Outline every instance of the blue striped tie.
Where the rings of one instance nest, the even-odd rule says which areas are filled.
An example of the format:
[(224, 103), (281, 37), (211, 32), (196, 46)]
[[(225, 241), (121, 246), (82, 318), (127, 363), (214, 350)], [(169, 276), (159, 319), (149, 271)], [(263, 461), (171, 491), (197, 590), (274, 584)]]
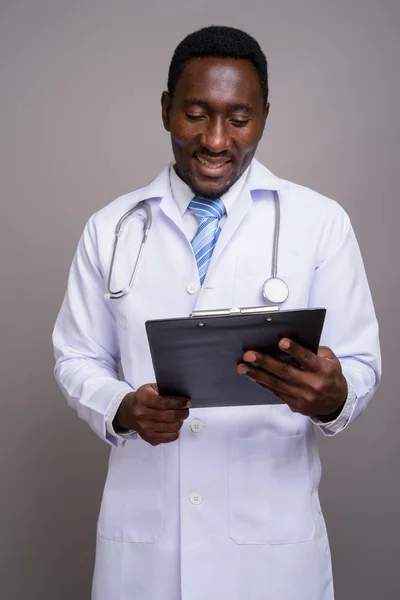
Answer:
[(211, 257), (221, 231), (219, 224), (219, 220), (226, 212), (225, 206), (220, 199), (210, 200), (199, 197), (195, 197), (190, 203), (188, 207), (196, 216), (198, 221), (198, 229), (191, 243), (196, 260), (200, 279), (200, 284), (203, 284)]

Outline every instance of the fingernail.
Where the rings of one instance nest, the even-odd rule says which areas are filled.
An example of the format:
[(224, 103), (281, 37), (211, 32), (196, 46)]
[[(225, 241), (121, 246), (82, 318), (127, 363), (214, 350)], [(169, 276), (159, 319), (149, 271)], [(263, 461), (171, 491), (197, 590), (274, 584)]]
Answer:
[(252, 363), (256, 362), (257, 358), (255, 353), (253, 352), (248, 352), (247, 354), (246, 352), (247, 358), (247, 362), (251, 362)]
[(186, 405), (187, 408), (191, 408), (192, 406), (192, 402), (190, 401), (188, 401)]
[(243, 375), (247, 373), (248, 371), (247, 367), (244, 365), (239, 365), (237, 371), (238, 369), (238, 373)]
[(281, 342), (281, 348), (286, 350), (289, 349), (290, 345), (290, 342), (287, 340), (285, 340)]

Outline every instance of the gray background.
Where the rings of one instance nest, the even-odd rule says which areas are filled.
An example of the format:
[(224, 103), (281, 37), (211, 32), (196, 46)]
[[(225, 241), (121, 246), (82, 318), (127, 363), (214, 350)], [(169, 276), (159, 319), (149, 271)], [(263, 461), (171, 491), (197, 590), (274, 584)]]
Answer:
[(338, 600), (394, 598), (399, 587), (398, 550), (400, 497), (398, 471), (399, 445), (398, 370), (399, 222), (398, 184), (400, 127), (399, 122), (400, 3), (396, 0), (246, 0), (177, 0), (136, 2), (132, 0), (0, 0), (0, 176), (1, 210), (0, 231), (1, 407), (0, 568), (1, 596), (8, 599), (68, 600), (89, 598), (94, 551), (95, 525), (105, 473), (108, 450), (64, 403), (52, 376), (51, 330), (64, 293), (69, 266), (83, 225), (90, 214), (118, 195), (146, 184), (170, 159), (169, 140), (161, 125), (159, 102), (173, 48), (189, 32), (205, 24), (225, 24), (244, 28), (259, 40), (270, 62), (271, 114), (257, 157), (279, 175), (314, 188), (338, 200), (350, 214), (360, 242), (380, 322), (385, 375), (380, 389), (366, 414), (336, 439), (320, 439), (324, 470), (322, 496), (332, 547)]

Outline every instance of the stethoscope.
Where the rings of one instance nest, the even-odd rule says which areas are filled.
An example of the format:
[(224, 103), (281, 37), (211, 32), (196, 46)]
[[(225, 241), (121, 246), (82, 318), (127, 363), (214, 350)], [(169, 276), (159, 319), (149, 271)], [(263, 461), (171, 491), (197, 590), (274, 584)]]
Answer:
[[(152, 225), (152, 217), (150, 208), (143, 200), (128, 211), (121, 217), (116, 226), (109, 273), (107, 285), (108, 293), (104, 294), (106, 299), (121, 299), (130, 293), (136, 276), (147, 238)], [(117, 291), (111, 291), (111, 282), (114, 266), (116, 252), (119, 239), (123, 232), (123, 228), (137, 210), (144, 209), (145, 213), (144, 217), (142, 213), (138, 215), (143, 222), (143, 233), (142, 240), (138, 254), (132, 273), (130, 280), (128, 285)], [(284, 303), (287, 299), (289, 295), (289, 288), (285, 281), (277, 276), (278, 254), (280, 226), (280, 206), (279, 197), (277, 191), (273, 191), (275, 212), (275, 217), (272, 258), (271, 275), (264, 283), (262, 289), (263, 297), (269, 302), (274, 305), (278, 305)]]

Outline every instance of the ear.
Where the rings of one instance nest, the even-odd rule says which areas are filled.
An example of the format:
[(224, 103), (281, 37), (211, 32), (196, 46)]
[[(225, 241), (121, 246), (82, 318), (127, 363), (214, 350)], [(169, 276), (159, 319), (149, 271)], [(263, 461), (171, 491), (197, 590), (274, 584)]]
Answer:
[(168, 92), (164, 90), (161, 97), (162, 117), (164, 127), (169, 133), (170, 129), (170, 116), (171, 102), (171, 98)]
[(265, 127), (266, 121), (268, 117), (270, 108), (270, 104), (267, 102), (264, 109), (264, 121), (263, 130)]

